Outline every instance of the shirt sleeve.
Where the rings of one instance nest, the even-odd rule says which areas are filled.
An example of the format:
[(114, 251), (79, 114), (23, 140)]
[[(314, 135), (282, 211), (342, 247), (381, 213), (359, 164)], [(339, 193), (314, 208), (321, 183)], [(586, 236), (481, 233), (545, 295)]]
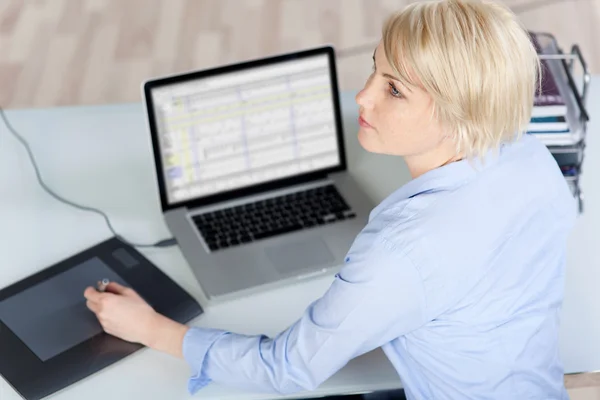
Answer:
[(220, 330), (195, 327), (190, 328), (184, 339), (183, 348), (184, 357), (194, 372), (189, 381), (188, 391), (193, 394), (212, 381), (245, 390), (285, 394), (314, 389), (345, 365), (351, 359), (381, 346), (425, 324), (426, 307), (424, 291), (419, 273), (409, 259), (399, 251), (380, 242), (377, 246), (372, 243), (356, 246), (349, 252), (345, 263), (324, 295), (309, 306), (299, 320), (272, 339), (264, 335), (244, 335)]

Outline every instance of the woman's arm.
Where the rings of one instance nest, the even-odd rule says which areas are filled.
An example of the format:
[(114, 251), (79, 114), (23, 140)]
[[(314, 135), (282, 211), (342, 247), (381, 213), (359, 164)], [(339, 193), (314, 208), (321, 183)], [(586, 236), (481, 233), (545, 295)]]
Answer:
[(347, 261), (325, 294), (309, 306), (302, 317), (290, 327), (273, 338), (262, 335), (243, 335), (221, 330), (185, 326), (156, 313), (131, 289), (110, 283), (107, 293), (99, 293), (90, 287), (85, 293), (90, 309), (95, 312), (106, 332), (128, 341), (139, 342), (151, 348), (184, 358), (195, 372), (189, 382), (189, 390), (192, 394), (212, 381), (248, 390), (287, 393), (314, 389), (352, 359), (419, 327), (426, 322), (426, 303), (421, 277), (408, 258), (398, 250), (392, 249), (382, 241), (369, 242), (362, 238), (355, 243)]
[(184, 358), (183, 349), (183, 342), (187, 333), (190, 328), (186, 325), (175, 321), (159, 313), (155, 313), (146, 331), (147, 333), (146, 338), (141, 341), (142, 344), (153, 349), (166, 353), (178, 358)]
[(226, 331), (193, 327), (185, 335), (183, 345), (183, 355), (195, 372), (189, 383), (189, 392), (194, 393), (211, 381), (247, 390), (289, 393), (314, 389), (352, 359), (415, 329), (425, 323), (425, 298), (419, 274), (407, 258), (382, 247), (376, 245), (366, 257), (349, 261), (337, 276), (325, 295), (310, 305), (301, 318), (289, 328), (273, 338), (260, 335), (242, 335)]

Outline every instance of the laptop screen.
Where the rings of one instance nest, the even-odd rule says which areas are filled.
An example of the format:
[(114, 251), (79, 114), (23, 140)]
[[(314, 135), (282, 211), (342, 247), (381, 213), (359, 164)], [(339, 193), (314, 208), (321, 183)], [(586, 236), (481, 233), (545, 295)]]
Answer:
[(273, 63), (153, 88), (151, 92), (164, 179), (167, 202), (171, 204), (336, 166), (340, 164), (333, 93), (328, 54), (318, 55)]

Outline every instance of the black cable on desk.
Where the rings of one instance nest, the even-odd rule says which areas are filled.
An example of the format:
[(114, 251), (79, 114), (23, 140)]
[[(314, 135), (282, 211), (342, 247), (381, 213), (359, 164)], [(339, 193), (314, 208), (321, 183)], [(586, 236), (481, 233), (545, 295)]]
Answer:
[(124, 243), (134, 247), (143, 248), (149, 248), (153, 247), (162, 248), (169, 247), (177, 244), (176, 239), (174, 238), (166, 238), (152, 244), (145, 244), (135, 243), (127, 240), (117, 233), (113, 227), (106, 213), (101, 210), (92, 207), (81, 205), (67, 199), (66, 199), (55, 192), (43, 181), (40, 171), (30, 147), (26, 140), (13, 128), (6, 116), (2, 107), (0, 107), (0, 115), (9, 131), (14, 135), (25, 148), (28, 154), (35, 171), (36, 176), (39, 183), (46, 192), (57, 200), (73, 207), (81, 210), (93, 212), (103, 217), (108, 227), (115, 237)]

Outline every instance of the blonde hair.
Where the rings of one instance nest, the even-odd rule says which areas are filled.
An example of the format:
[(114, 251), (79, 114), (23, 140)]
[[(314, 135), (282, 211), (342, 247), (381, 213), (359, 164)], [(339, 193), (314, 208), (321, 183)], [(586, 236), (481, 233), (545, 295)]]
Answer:
[(539, 58), (527, 32), (510, 10), (498, 3), (473, 0), (444, 0), (413, 3), (390, 17), (383, 26), (382, 38), (386, 56), (394, 71), (404, 85), (420, 87), (430, 94), (434, 101), (433, 116), (448, 129), (457, 146), (457, 152), (469, 157), (476, 155), (483, 156), (490, 148), (497, 148), (500, 143), (519, 137), (525, 130), (530, 120), (536, 88), (541, 71)]

